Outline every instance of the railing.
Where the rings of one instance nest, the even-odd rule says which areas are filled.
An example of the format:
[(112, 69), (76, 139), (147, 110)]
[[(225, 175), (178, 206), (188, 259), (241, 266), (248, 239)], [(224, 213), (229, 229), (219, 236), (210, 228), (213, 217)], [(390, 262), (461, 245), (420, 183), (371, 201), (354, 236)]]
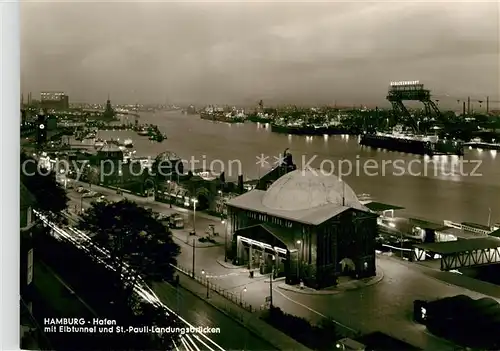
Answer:
[[(233, 303), (243, 308), (249, 312), (254, 312), (257, 310), (252, 305), (244, 301), (241, 296), (229, 291), (216, 284), (209, 278), (201, 276), (197, 276), (195, 273), (194, 279), (210, 290), (214, 292), (228, 300)], [(179, 271), (182, 272), (191, 277), (193, 277), (193, 271), (179, 265), (173, 267)], [(224, 306), (224, 309), (228, 310), (231, 314), (238, 310), (232, 308), (229, 306)], [(237, 315), (241, 315), (239, 312)]]

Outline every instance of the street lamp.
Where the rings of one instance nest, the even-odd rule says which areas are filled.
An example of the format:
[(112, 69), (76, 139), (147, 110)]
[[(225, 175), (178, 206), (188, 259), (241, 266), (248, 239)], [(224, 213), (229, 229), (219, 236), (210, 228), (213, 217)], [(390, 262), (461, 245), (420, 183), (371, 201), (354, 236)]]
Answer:
[(226, 220), (222, 218), (221, 221), (221, 222), (224, 226), (224, 234), (225, 244), (224, 248), (225, 258), (225, 262), (227, 262), (227, 224)]
[(202, 275), (205, 275), (207, 284), (206, 297), (208, 300), (209, 296), (209, 278), (208, 273), (206, 273), (203, 269), (202, 271)]
[(193, 204), (193, 231), (196, 236), (196, 205), (198, 202), (198, 200), (194, 198), (192, 198), (191, 201)]
[(242, 294), (247, 291), (247, 289), (245, 286), (240, 292), (240, 302), (241, 306), (243, 304), (242, 299)]
[(301, 263), (301, 257), (302, 245), (302, 241), (297, 239), (296, 244), (299, 246), (297, 258), (297, 278), (300, 282), (300, 267), (299, 267)]

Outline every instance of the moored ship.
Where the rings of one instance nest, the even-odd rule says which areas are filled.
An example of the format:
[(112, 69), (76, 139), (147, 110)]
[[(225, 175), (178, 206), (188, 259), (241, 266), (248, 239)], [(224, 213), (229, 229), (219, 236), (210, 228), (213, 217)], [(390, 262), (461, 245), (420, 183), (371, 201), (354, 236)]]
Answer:
[(341, 126), (335, 125), (330, 125), (324, 124), (320, 125), (310, 124), (312, 125), (300, 124), (271, 124), (271, 131), (276, 133), (280, 133), (298, 135), (330, 135), (349, 134), (349, 130)]
[(94, 141), (94, 147), (97, 148), (103, 147), (103, 146), (107, 143), (102, 139), (99, 138)]
[(360, 138), (359, 144), (363, 146), (367, 146), (375, 148), (387, 149), (388, 150), (423, 155), (455, 155), (464, 156), (463, 143), (459, 141), (440, 140), (437, 136), (419, 136), (391, 133), (377, 133), (373, 134), (362, 134)]
[(131, 139), (125, 139), (123, 145), (127, 148), (132, 148), (133, 146), (133, 140)]

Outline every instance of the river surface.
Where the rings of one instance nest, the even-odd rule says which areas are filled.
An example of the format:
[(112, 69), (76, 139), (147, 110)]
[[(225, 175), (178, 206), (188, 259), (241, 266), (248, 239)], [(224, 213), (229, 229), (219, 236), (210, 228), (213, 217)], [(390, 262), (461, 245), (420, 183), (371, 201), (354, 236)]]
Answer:
[[(141, 113), (140, 123), (156, 124), (169, 138), (162, 143), (155, 143), (130, 131), (101, 131), (98, 136), (104, 139), (114, 138), (132, 138), (137, 155), (153, 157), (164, 151), (172, 151), (191, 164), (191, 168), (211, 168), (218, 172), (224, 167), (227, 179), (235, 179), (241, 170), (246, 179), (254, 179), (266, 173), (273, 165), (277, 157), (288, 147), (299, 169), (309, 165), (317, 168), (322, 166), (323, 172), (331, 172), (333, 166), (335, 175), (342, 171), (342, 178), (359, 194), (369, 194), (377, 201), (405, 207), (401, 214), (438, 221), (445, 219), (456, 221), (465, 221), (487, 224), (491, 207), (491, 223), (500, 222), (500, 152), (485, 150), (466, 150), (465, 157), (445, 156), (427, 157), (372, 149), (359, 146), (357, 138), (352, 136), (308, 137), (272, 133), (269, 126), (251, 123), (239, 124), (228, 124), (202, 120), (197, 115), (183, 115), (179, 110), (169, 112)], [(261, 167), (257, 162), (260, 155), (268, 156), (267, 163)]]

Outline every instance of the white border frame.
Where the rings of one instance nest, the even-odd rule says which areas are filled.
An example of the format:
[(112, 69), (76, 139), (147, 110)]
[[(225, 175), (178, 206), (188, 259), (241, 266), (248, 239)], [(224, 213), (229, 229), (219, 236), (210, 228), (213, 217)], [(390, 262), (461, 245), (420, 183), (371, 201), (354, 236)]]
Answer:
[(19, 21), (20, 7), (18, 0), (0, 0), (0, 85), (0, 110), (1, 152), (0, 163), (1, 171), (0, 175), (1, 189), (0, 195), (1, 207), (0, 224), (2, 228), (0, 232), (0, 350), (19, 350), (20, 346), (19, 285), (19, 246), (20, 242), (19, 221), (19, 195), (19, 171), (20, 133), (19, 125), (20, 121), (20, 25)]

